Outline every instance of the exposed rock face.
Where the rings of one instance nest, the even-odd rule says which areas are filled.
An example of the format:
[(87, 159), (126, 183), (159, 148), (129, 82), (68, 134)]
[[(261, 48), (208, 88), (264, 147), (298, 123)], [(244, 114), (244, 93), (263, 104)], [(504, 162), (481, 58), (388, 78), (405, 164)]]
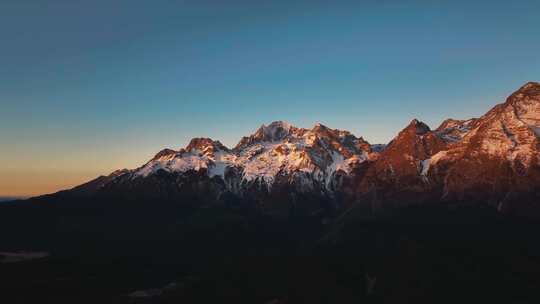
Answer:
[(515, 204), (539, 203), (540, 174), (539, 167), (539, 135), (537, 131), (540, 125), (540, 83), (528, 83), (509, 97), (505, 103), (496, 106), (482, 117), (470, 124), (470, 130), (463, 135), (462, 140), (451, 146), (448, 150), (440, 152), (430, 158), (430, 169), (428, 173), (428, 178), (443, 186), (443, 198), (450, 200), (489, 202), (501, 210), (513, 208), (507, 204), (513, 200)]
[(428, 202), (441, 202), (488, 203), (502, 211), (539, 209), (534, 203), (540, 203), (539, 145), (538, 130), (540, 114), (540, 85), (536, 83), (528, 83), (509, 97), (505, 103), (496, 106), (479, 119), (459, 120), (446, 119), (435, 131), (431, 131), (426, 125), (414, 120), (393, 140), (367, 172), (360, 185), (360, 193), (375, 192), (376, 201), (381, 204), (388, 203), (392, 205)]
[(384, 201), (390, 201), (404, 203), (421, 200), (422, 196), (427, 194), (430, 185), (425, 176), (427, 168), (425, 160), (430, 158), (433, 155), (447, 148), (447, 143), (434, 132), (424, 123), (414, 119), (409, 125), (398, 134), (390, 143), (380, 155), (377, 160), (367, 171), (360, 184), (360, 191), (366, 193), (371, 191), (375, 191), (377, 195), (377, 200)]
[(461, 141), (464, 135), (470, 131), (471, 127), (475, 126), (477, 119), (473, 118), (468, 120), (460, 120), (448, 119), (443, 122), (435, 131), (439, 137), (448, 143), (453, 143)]
[[(287, 203), (320, 200), (335, 200), (340, 195), (344, 182), (352, 185), (350, 179), (358, 177), (354, 172), (362, 165), (377, 159), (378, 152), (373, 151), (369, 143), (347, 131), (335, 130), (319, 124), (310, 129), (298, 128), (284, 122), (278, 121), (266, 126), (262, 126), (253, 134), (243, 138), (234, 149), (228, 149), (219, 142), (206, 138), (194, 138), (186, 148), (176, 151), (169, 149), (162, 150), (147, 163), (139, 168), (129, 171), (103, 186), (103, 192), (112, 194), (128, 192), (130, 197), (181, 197), (190, 192), (190, 200), (213, 201), (232, 195), (240, 199), (261, 204), (273, 204), (277, 201), (283, 201)], [(347, 192), (352, 195), (354, 191), (350, 188)], [(319, 209), (317, 205), (308, 209)]]
[(497, 105), (481, 117), (467, 120), (446, 119), (437, 129), (432, 130), (424, 123), (414, 119), (387, 145), (371, 145), (361, 137), (357, 137), (347, 131), (331, 129), (319, 123), (310, 129), (298, 128), (280, 120), (263, 126), (249, 136), (243, 137), (234, 149), (229, 149), (219, 142), (208, 138), (194, 138), (183, 150), (164, 149), (144, 165), (136, 169), (118, 171), (106, 177), (102, 177), (73, 189), (76, 193), (113, 195), (132, 198), (152, 198), (182, 200), (193, 202), (213, 202), (227, 200), (232, 197), (247, 204), (259, 204), (263, 206), (313, 204), (304, 208), (313, 211), (321, 207), (313, 201), (337, 207), (347, 204), (370, 204), (379, 209), (408, 204), (440, 202), (488, 203), (502, 211), (540, 210), (540, 159), (539, 155), (540, 117), (540, 84), (530, 82), (509, 97), (505, 103)]
[(297, 135), (304, 132), (305, 130), (296, 128), (296, 127), (290, 125), (289, 123), (281, 121), (274, 121), (269, 126), (263, 125), (253, 134), (249, 136), (242, 138), (235, 148), (235, 150), (239, 151), (247, 147), (256, 143), (265, 142), (274, 142), (282, 140), (290, 136)]

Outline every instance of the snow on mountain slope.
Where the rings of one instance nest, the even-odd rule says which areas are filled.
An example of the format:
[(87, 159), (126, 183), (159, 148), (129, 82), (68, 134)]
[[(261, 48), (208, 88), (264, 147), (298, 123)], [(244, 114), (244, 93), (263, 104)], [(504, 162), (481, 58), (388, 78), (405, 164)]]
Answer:
[(215, 201), (230, 194), (245, 201), (260, 204), (286, 201), (296, 204), (298, 196), (315, 200), (332, 201), (335, 197), (347, 204), (365, 199), (398, 203), (442, 200), (496, 202), (502, 211), (509, 201), (518, 199), (522, 202), (540, 201), (540, 96), (540, 84), (531, 82), (526, 84), (508, 98), (505, 103), (497, 105), (481, 117), (467, 120), (446, 119), (437, 129), (432, 130), (424, 123), (414, 119), (388, 145), (373, 145), (347, 131), (332, 129), (318, 123), (310, 129), (296, 127), (286, 122), (278, 121), (260, 127), (253, 134), (243, 137), (232, 150), (209, 138), (194, 138), (183, 150), (164, 149), (143, 166), (132, 170), (120, 170), (108, 176), (103, 176), (73, 189), (83, 194), (92, 194), (101, 189), (107, 194), (133, 197), (172, 198), (185, 197), (185, 201)]
[(488, 201), (497, 202), (503, 206), (512, 196), (527, 194), (529, 198), (519, 197), (520, 202), (530, 201), (539, 188), (540, 182), (540, 141), (536, 131), (540, 124), (540, 83), (528, 83), (510, 96), (505, 103), (497, 105), (480, 118), (476, 119), (468, 125), (468, 130), (459, 141), (449, 145), (448, 149), (438, 152), (430, 157), (430, 166), (427, 173), (428, 178), (441, 186), (443, 190), (442, 195), (450, 200)]
[(460, 120), (448, 119), (443, 122), (435, 131), (437, 135), (447, 143), (455, 143), (460, 141), (471, 129), (476, 123), (477, 119), (473, 118), (468, 120)]
[(480, 118), (462, 122), (457, 126), (466, 132), (461, 133), (460, 142), (452, 146), (446, 154), (455, 158), (461, 158), (473, 154), (481, 154), (487, 157), (500, 157), (510, 161), (519, 160), (523, 165), (528, 166), (537, 161), (538, 145), (539, 141), (537, 131), (540, 126), (540, 83), (528, 83), (509, 97), (505, 103), (497, 105)]
[(210, 176), (219, 176), (223, 177), (225, 172), (226, 167), (233, 164), (235, 160), (235, 155), (231, 153), (228, 149), (219, 142), (206, 138), (194, 138), (186, 148), (178, 151), (167, 149), (160, 151), (155, 157), (142, 167), (136, 170), (133, 174), (133, 178), (140, 177), (146, 177), (157, 172), (159, 170), (163, 170), (169, 172), (185, 172), (190, 170), (199, 171), (203, 169), (207, 170)]
[(436, 164), (441, 160), (462, 159), (469, 156), (477, 157), (481, 155), (491, 158), (501, 158), (511, 162), (518, 160), (522, 164), (528, 167), (538, 161), (538, 143), (540, 124), (540, 84), (531, 82), (526, 84), (508, 98), (506, 102), (495, 106), (482, 117), (465, 120), (457, 120), (449, 119), (444, 121), (435, 131), (438, 136), (449, 144), (449, 148), (430, 157), (430, 164)]
[[(167, 149), (161, 151), (148, 163), (132, 172), (132, 178), (145, 178), (162, 170), (172, 173), (182, 173), (190, 171), (204, 171), (210, 177), (219, 177), (224, 180), (229, 178), (226, 172), (241, 172), (240, 178), (242, 183), (247, 184), (258, 182), (266, 185), (269, 190), (279, 176), (289, 176), (297, 178), (308, 178), (324, 185), (328, 191), (336, 172), (349, 174), (353, 167), (364, 161), (374, 158), (377, 153), (372, 151), (370, 145), (363, 138), (358, 138), (346, 131), (330, 129), (320, 124), (315, 125), (312, 129), (297, 128), (285, 122), (277, 121), (267, 126), (263, 125), (253, 134), (247, 137), (243, 137), (237, 146), (231, 150), (223, 146), (220, 142), (205, 138), (194, 138), (187, 147), (178, 151)], [(301, 181), (302, 185), (310, 182)]]
[(429, 186), (428, 174), (430, 167), (430, 163), (429, 158), (439, 152), (447, 149), (448, 143), (441, 138), (424, 123), (414, 118), (388, 145), (381, 153), (376, 161), (367, 171), (359, 186), (360, 192), (367, 192), (375, 190), (382, 196), (390, 196), (395, 194), (395, 192), (400, 192), (400, 198), (404, 201), (409, 198), (404, 196), (405, 191), (412, 193), (410, 199), (414, 200), (418, 199), (418, 194), (426, 190)]

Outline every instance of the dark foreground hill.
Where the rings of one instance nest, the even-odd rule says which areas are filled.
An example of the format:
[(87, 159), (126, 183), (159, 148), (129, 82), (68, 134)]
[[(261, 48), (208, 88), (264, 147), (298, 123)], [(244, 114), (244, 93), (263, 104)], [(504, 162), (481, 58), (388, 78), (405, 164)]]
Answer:
[(0, 288), (6, 303), (228, 303), (454, 303), (458, 301), (470, 301), (500, 303), (536, 303), (539, 299), (540, 249), (537, 240), (539, 222), (504, 216), (490, 209), (460, 209), (408, 208), (378, 217), (365, 217), (360, 210), (352, 210), (344, 217), (323, 223), (321, 218), (298, 216), (279, 218), (229, 208), (177, 209), (172, 206), (158, 211), (151, 205), (140, 204), (127, 213), (121, 210), (126, 206), (108, 209), (103, 206), (81, 210), (58, 205), (48, 210), (15, 208), (1, 213), (1, 238), (4, 251), (14, 252), (20, 250), (46, 252), (50, 255), (40, 259), (0, 264)]

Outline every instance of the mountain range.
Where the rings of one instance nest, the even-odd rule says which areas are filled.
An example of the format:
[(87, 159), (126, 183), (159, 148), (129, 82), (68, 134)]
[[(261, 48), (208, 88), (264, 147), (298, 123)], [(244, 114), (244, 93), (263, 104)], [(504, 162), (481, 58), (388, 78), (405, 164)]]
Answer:
[(37, 198), (91, 197), (126, 200), (166, 200), (196, 206), (208, 206), (218, 204), (229, 204), (256, 208), (268, 213), (289, 213), (293, 210), (305, 213), (334, 212), (360, 205), (372, 214), (401, 206), (423, 204), (480, 204), (492, 207), (501, 212), (528, 215), (540, 215), (540, 83), (529, 82), (510, 95), (505, 102), (496, 105), (481, 117), (464, 120), (446, 119), (435, 130), (415, 118), (386, 145), (374, 145), (348, 131), (333, 129), (318, 123), (310, 129), (296, 127), (284, 121), (276, 121), (258, 128), (253, 134), (243, 137), (235, 147), (230, 148), (211, 138), (193, 138), (186, 147), (178, 150), (164, 148), (146, 163), (135, 169), (121, 169), (69, 190)]
[(386, 145), (375, 145), (347, 131), (334, 129), (318, 124), (309, 129), (296, 127), (281, 121), (262, 126), (231, 148), (209, 138), (195, 138), (183, 149), (163, 149), (139, 168), (119, 170), (68, 190), (33, 198), (0, 204), (0, 287), (2, 298), (12, 303), (229, 303), (307, 303), (455, 303), (463, 300), (494, 303), (539, 303), (540, 247), (537, 236), (540, 229), (540, 83), (529, 82), (481, 117), (464, 120), (447, 119), (434, 130), (415, 118)]

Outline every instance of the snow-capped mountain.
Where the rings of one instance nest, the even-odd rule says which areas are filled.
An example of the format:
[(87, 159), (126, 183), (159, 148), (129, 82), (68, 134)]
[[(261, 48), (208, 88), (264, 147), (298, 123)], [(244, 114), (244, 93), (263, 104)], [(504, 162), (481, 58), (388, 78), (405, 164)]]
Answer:
[(133, 198), (185, 199), (193, 201), (216, 202), (230, 197), (257, 204), (272, 204), (277, 201), (295, 204), (300, 200), (309, 201), (317, 200), (339, 205), (367, 202), (376, 206), (416, 203), (431, 201), (465, 201), (490, 203), (501, 210), (513, 209), (515, 199), (528, 206), (539, 197), (540, 175), (539, 141), (540, 131), (540, 84), (530, 82), (511, 95), (505, 103), (497, 105), (481, 117), (465, 120), (447, 119), (435, 130), (415, 118), (388, 145), (373, 145), (347, 131), (332, 129), (318, 123), (310, 129), (296, 127), (281, 121), (261, 126), (253, 134), (243, 137), (234, 148), (228, 148), (219, 142), (208, 138), (195, 138), (184, 148), (179, 150), (165, 149), (139, 168), (128, 170), (121, 170), (72, 189), (76, 192), (92, 195), (102, 194)]
[(376, 159), (378, 153), (373, 150), (368, 142), (346, 131), (331, 129), (321, 124), (316, 124), (312, 129), (298, 128), (280, 120), (262, 126), (251, 135), (243, 138), (233, 149), (229, 149), (219, 142), (208, 138), (193, 138), (186, 148), (178, 150), (164, 149), (144, 165), (133, 170), (123, 171), (122, 175), (114, 178), (114, 182), (102, 186), (110, 190), (130, 184), (141, 184), (152, 183), (161, 176), (166, 175), (182, 178), (195, 176), (195, 180), (184, 181), (183, 183), (199, 182), (212, 183), (217, 187), (218, 196), (223, 192), (229, 192), (242, 197), (254, 191), (269, 193), (276, 192), (286, 187), (292, 193), (315, 193), (331, 197), (339, 190), (342, 178), (347, 176), (362, 163)]
[(540, 123), (540, 84), (531, 82), (526, 84), (508, 98), (506, 102), (496, 106), (478, 119), (460, 120), (447, 119), (433, 132), (424, 124), (415, 120), (398, 135), (381, 154), (377, 162), (372, 165), (361, 182), (360, 192), (376, 191), (378, 200), (403, 203), (435, 201), (486, 203), (498, 208), (536, 209), (540, 199), (539, 127)]
[(446, 142), (449, 143), (453, 143), (458, 142), (468, 133), (478, 120), (474, 118), (471, 119), (463, 120), (447, 119), (435, 130), (438, 136)]
[(515, 202), (512, 207), (507, 203), (516, 201), (528, 207), (536, 207), (529, 204), (540, 203), (540, 142), (539, 138), (540, 116), (540, 84), (530, 82), (511, 95), (505, 102), (496, 106), (480, 118), (471, 122), (461, 140), (427, 159), (428, 166), (427, 177), (435, 183), (439, 183), (443, 188), (443, 197), (450, 199), (487, 201), (501, 209), (516, 207)]
[(400, 197), (400, 202), (407, 202), (408, 197), (405, 192), (412, 192), (410, 200), (419, 200), (418, 194), (423, 192), (425, 187), (424, 183), (426, 170), (424, 160), (427, 159), (438, 152), (444, 150), (448, 147), (448, 143), (428, 126), (423, 122), (413, 119), (388, 145), (381, 153), (377, 161), (371, 165), (362, 179), (360, 185), (360, 192), (376, 192), (379, 200), (385, 200)]

